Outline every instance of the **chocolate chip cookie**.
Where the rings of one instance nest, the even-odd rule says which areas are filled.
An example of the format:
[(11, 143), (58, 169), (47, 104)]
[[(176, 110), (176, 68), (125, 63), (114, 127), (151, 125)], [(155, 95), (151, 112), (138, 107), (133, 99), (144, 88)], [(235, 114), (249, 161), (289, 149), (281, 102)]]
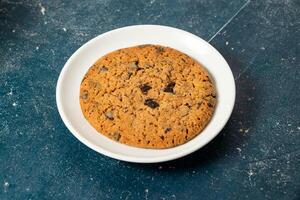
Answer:
[(148, 148), (170, 148), (184, 143), (192, 139), (202, 131), (211, 119), (216, 103), (216, 94), (214, 85), (207, 71), (198, 63), (190, 57), (172, 48), (156, 45), (141, 45), (133, 47), (116, 50), (100, 58), (87, 72), (82, 81), (80, 88), (80, 103), (83, 114), (89, 123), (100, 133), (112, 139), (121, 143), (137, 147)]

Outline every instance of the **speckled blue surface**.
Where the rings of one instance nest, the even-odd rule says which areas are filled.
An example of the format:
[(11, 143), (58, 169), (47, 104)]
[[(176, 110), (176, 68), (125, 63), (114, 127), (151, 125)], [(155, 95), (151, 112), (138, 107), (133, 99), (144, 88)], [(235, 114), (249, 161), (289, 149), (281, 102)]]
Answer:
[[(300, 17), (300, 3), (296, 0), (269, 0), (263, 1), (249, 0), (216, 0), (120, 1), (104, 0), (72, 1), (0, 0), (0, 199), (124, 199), (163, 199), (167, 200), (196, 199), (278, 199), (295, 200), (300, 198), (300, 64), (299, 59)], [(184, 158), (166, 163), (145, 165), (122, 162), (105, 157), (89, 149), (73, 137), (61, 120), (56, 107), (55, 96), (55, 88), (59, 73), (69, 56), (86, 41), (106, 31), (133, 24), (159, 24), (172, 26), (189, 31), (207, 40), (221, 52), (231, 66), (235, 77), (237, 88), (236, 105), (230, 120), (218, 137), (204, 148)]]

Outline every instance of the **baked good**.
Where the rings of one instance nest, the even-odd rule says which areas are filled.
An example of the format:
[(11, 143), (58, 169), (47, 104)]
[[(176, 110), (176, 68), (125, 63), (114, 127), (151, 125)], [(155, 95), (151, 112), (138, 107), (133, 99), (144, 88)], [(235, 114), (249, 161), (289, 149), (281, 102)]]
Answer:
[(92, 126), (100, 133), (118, 142), (137, 147), (148, 148), (170, 148), (185, 143), (200, 133), (209, 122), (213, 114), (216, 102), (216, 95), (215, 88), (207, 71), (197, 62), (185, 54), (171, 48), (157, 45), (141, 45), (117, 50), (102, 57), (88, 70), (82, 81), (80, 88), (80, 106), (85, 117)]

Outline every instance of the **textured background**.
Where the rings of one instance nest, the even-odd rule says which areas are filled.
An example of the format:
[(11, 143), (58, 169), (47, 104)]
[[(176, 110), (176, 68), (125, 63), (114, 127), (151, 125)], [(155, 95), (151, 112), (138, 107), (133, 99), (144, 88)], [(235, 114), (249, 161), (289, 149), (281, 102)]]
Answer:
[[(300, 74), (299, 49), (300, 27), (300, 2), (296, 0), (206, 0), (122, 1), (104, 0), (72, 1), (0, 0), (0, 199), (149, 199), (180, 199), (278, 199), (295, 200), (300, 198)], [(237, 101), (231, 118), (225, 128), (216, 139), (204, 148), (179, 160), (158, 164), (134, 164), (117, 161), (103, 156), (89, 149), (73, 137), (66, 128), (61, 120), (56, 107), (55, 96), (55, 88), (59, 73), (69, 56), (85, 42), (102, 33), (117, 28), (134, 24), (159, 24), (172, 26), (189, 31), (207, 40), (221, 52), (232, 68), (237, 86)]]

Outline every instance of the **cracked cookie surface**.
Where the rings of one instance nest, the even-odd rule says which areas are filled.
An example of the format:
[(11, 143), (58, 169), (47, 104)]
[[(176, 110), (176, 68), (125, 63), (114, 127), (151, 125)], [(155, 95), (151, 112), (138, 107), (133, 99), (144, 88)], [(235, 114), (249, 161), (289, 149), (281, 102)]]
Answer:
[(82, 81), (80, 88), (80, 106), (85, 117), (92, 126), (100, 133), (116, 141), (132, 146), (146, 148), (170, 148), (185, 143), (200, 133), (208, 123), (212, 116), (216, 103), (216, 95), (214, 86), (208, 73), (200, 64), (188, 56), (174, 49), (157, 45), (142, 45), (121, 49), (110, 53), (100, 58), (87, 72)]

